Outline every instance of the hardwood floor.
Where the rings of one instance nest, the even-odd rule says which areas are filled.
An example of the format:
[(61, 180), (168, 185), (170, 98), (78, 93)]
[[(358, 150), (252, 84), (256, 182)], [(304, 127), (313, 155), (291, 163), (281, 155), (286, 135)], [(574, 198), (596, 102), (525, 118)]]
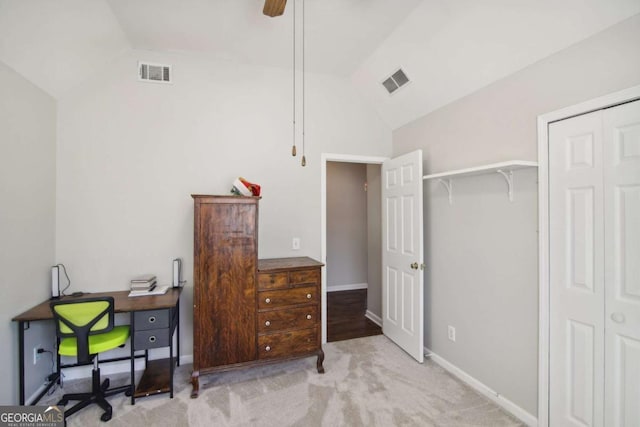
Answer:
[(327, 341), (331, 342), (382, 334), (381, 328), (370, 320), (365, 317), (366, 306), (367, 302), (367, 289), (360, 290), (332, 292), (327, 293)]

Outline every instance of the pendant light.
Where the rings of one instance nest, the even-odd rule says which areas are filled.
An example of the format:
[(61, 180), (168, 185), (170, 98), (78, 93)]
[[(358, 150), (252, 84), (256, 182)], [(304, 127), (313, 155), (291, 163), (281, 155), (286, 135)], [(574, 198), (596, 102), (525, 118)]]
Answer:
[(293, 72), (293, 116), (292, 120), (293, 126), (293, 135), (292, 156), (297, 156), (296, 143), (296, 16), (295, 7), (296, 1), (294, 0), (293, 3), (293, 64), (292, 68)]
[(305, 145), (305, 129), (306, 125), (305, 104), (305, 38), (305, 32), (306, 28), (305, 17), (305, 0), (302, 0), (302, 114), (302, 122), (303, 120), (302, 129), (302, 157), (301, 164), (304, 168), (306, 166)]
[[(306, 167), (305, 144), (305, 127), (306, 122), (305, 99), (305, 88), (306, 84), (305, 77), (305, 69), (306, 65), (305, 50), (305, 0), (302, 0), (302, 154), (301, 165)], [(296, 0), (294, 0), (293, 3), (293, 115), (292, 119), (293, 127), (293, 140), (292, 149), (291, 153), (294, 158), (297, 154), (296, 141), (296, 12), (295, 10)]]

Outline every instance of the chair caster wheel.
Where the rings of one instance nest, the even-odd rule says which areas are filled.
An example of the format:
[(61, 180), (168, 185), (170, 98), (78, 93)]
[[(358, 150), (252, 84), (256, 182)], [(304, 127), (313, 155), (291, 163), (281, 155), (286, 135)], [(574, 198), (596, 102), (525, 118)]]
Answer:
[(108, 412), (103, 413), (100, 419), (101, 419), (101, 421), (105, 422), (109, 421), (112, 417), (112, 411), (108, 411)]
[(106, 378), (103, 382), (101, 386), (102, 390), (104, 391), (108, 389), (110, 384), (110, 382), (109, 378)]
[(131, 390), (127, 390), (126, 392), (125, 390), (125, 396), (126, 396), (130, 397), (132, 394)]

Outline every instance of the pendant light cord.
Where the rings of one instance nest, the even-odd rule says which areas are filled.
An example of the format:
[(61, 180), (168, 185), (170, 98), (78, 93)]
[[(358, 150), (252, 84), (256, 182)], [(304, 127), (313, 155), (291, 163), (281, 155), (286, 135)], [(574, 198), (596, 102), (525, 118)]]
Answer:
[(292, 156), (296, 156), (297, 152), (296, 147), (296, 12), (295, 7), (296, 1), (294, 0), (293, 3), (293, 64), (292, 68), (293, 72), (293, 113), (292, 122), (293, 126), (292, 151)]
[(306, 16), (305, 9), (305, 0), (302, 0), (302, 42), (302, 121), (303, 119), (302, 128), (302, 167), (306, 166), (305, 145), (305, 132), (306, 124), (305, 101), (305, 72), (306, 66), (305, 59), (305, 42), (306, 24), (305, 20)]

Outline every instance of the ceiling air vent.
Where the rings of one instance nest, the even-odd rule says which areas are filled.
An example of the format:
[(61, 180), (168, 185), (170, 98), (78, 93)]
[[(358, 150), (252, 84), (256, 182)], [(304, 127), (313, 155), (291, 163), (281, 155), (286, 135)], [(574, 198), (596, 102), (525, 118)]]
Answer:
[(171, 83), (172, 74), (170, 65), (166, 65), (146, 63), (138, 62), (138, 79), (141, 81), (152, 82), (167, 83)]
[(409, 79), (403, 71), (402, 69), (399, 69), (389, 77), (382, 82), (382, 84), (388, 92), (390, 94), (394, 93), (395, 91), (409, 82)]

